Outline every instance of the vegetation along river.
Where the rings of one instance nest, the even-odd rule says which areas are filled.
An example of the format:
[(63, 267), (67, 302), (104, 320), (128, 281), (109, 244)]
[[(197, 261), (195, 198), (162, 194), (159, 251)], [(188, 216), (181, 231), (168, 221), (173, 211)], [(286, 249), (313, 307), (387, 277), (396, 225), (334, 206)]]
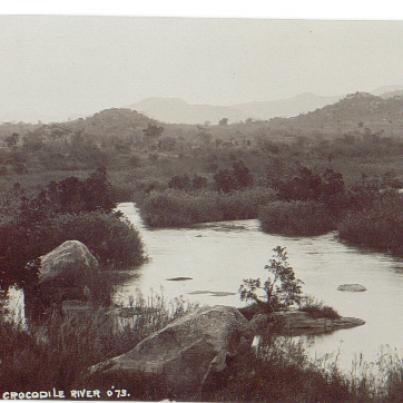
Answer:
[[(366, 325), (350, 329), (339, 330), (330, 334), (312, 337), (309, 349), (312, 356), (321, 357), (330, 352), (340, 352), (338, 360), (341, 368), (351, 368), (352, 361), (362, 353), (366, 361), (373, 361), (377, 359), (382, 348), (396, 350), (402, 356), (403, 348), (403, 261), (381, 253), (370, 252), (347, 246), (338, 241), (334, 233), (313, 237), (289, 237), (266, 234), (260, 231), (258, 220), (246, 220), (209, 223), (190, 228), (149, 230), (143, 224), (138, 210), (133, 203), (122, 203), (118, 207), (140, 232), (150, 259), (139, 270), (139, 274), (118, 288), (116, 298), (125, 301), (140, 290), (145, 297), (162, 292), (166, 300), (181, 296), (188, 301), (203, 304), (218, 304), (242, 306), (238, 293), (239, 286), (244, 278), (264, 277), (264, 266), (272, 254), (272, 250), (276, 245), (287, 246), (290, 264), (294, 267), (296, 274), (304, 283), (304, 292), (335, 308), (343, 316), (354, 316), (366, 320)], [(338, 284), (359, 283), (367, 288), (366, 292), (342, 292), (337, 290)], [(187, 278), (180, 281), (171, 280), (180, 277)]]

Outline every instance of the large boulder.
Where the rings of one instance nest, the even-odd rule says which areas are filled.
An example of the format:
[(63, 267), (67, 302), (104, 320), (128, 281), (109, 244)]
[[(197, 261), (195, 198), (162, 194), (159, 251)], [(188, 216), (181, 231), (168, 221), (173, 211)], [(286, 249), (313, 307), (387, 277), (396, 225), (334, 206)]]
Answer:
[(47, 254), (40, 257), (39, 279), (39, 283), (56, 282), (65, 283), (69, 285), (80, 283), (82, 279), (92, 274), (99, 266), (97, 259), (93, 256), (87, 247), (79, 241), (73, 240), (69, 240), (60, 245)]
[(127, 353), (100, 363), (89, 368), (87, 379), (102, 379), (103, 382), (117, 378), (129, 381), (137, 379), (139, 374), (160, 376), (161, 382), (165, 384), (171, 396), (195, 396), (202, 392), (203, 386), (209, 380), (227, 367), (227, 358), (234, 357), (243, 351), (250, 350), (253, 336), (247, 320), (236, 308), (225, 306), (202, 307), (176, 320), (143, 340)]
[(40, 257), (40, 265), (38, 275), (38, 285), (39, 297), (42, 303), (46, 306), (55, 303), (60, 304), (62, 300), (70, 299), (89, 300), (91, 297), (91, 288), (94, 275), (99, 267), (98, 261), (83, 243), (75, 240), (69, 240), (60, 245), (47, 254)]

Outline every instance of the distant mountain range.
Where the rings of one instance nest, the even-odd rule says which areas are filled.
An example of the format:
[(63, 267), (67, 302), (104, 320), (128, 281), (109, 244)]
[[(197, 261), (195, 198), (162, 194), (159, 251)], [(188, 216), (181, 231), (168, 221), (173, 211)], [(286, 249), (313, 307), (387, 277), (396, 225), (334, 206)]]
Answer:
[(326, 97), (320, 96), (310, 93), (305, 93), (290, 98), (271, 101), (259, 102), (251, 102), (227, 106), (223, 106), (199, 104), (190, 104), (179, 98), (149, 98), (127, 107), (138, 111), (152, 118), (168, 123), (204, 124), (206, 121), (215, 124), (222, 118), (228, 118), (230, 123), (240, 122), (249, 118), (260, 120), (268, 120), (274, 117), (290, 117), (316, 109), (335, 102), (341, 98), (341, 96)]
[[(341, 100), (346, 95), (330, 96), (321, 96), (311, 93), (304, 93), (292, 97), (270, 101), (254, 102), (249, 102), (227, 106), (200, 104), (191, 104), (179, 98), (166, 98), (160, 97), (148, 98), (137, 103), (129, 105), (128, 108), (135, 110), (144, 114), (149, 117), (166, 123), (203, 124), (207, 122), (216, 125), (221, 118), (228, 118), (230, 123), (235, 123), (243, 121), (249, 118), (256, 120), (270, 120), (274, 118), (288, 118), (311, 112), (329, 105), (334, 104)], [(371, 95), (386, 99), (397, 97), (403, 97), (403, 85), (391, 85), (380, 87), (372, 91)]]

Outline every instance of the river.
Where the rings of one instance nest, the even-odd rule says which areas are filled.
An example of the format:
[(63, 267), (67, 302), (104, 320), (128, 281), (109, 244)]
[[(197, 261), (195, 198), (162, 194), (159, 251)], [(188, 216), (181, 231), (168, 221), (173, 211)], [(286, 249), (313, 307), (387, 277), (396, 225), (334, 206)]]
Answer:
[[(145, 296), (162, 293), (167, 300), (181, 296), (191, 302), (203, 304), (218, 304), (242, 306), (238, 293), (239, 286), (244, 278), (264, 277), (264, 267), (272, 253), (272, 249), (278, 245), (287, 247), (290, 263), (294, 268), (296, 274), (304, 283), (304, 292), (335, 308), (343, 316), (354, 316), (365, 320), (366, 324), (356, 328), (340, 330), (330, 334), (312, 337), (308, 350), (311, 356), (321, 357), (325, 354), (339, 353), (339, 363), (342, 368), (349, 369), (353, 359), (362, 353), (365, 360), (372, 361), (377, 359), (382, 347), (388, 346), (403, 355), (403, 261), (381, 253), (365, 251), (346, 245), (338, 241), (334, 233), (313, 237), (289, 237), (266, 234), (260, 231), (258, 220), (244, 220), (208, 223), (190, 228), (149, 230), (145, 227), (134, 203), (122, 203), (118, 207), (140, 232), (150, 260), (138, 269), (138, 275), (120, 286), (117, 291), (116, 299), (126, 302), (131, 294), (135, 296), (139, 289)], [(357, 293), (339, 292), (337, 286), (345, 283), (359, 283), (368, 288), (366, 292)], [(177, 277), (190, 278), (182, 281), (168, 280)]]

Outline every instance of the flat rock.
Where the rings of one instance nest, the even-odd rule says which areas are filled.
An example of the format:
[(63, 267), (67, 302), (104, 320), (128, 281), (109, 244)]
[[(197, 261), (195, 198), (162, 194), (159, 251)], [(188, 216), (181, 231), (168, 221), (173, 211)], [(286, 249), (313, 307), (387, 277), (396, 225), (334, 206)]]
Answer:
[(193, 278), (191, 277), (186, 277), (178, 276), (180, 277), (176, 277), (165, 279), (168, 281), (186, 281), (193, 280)]
[(341, 291), (354, 292), (363, 292), (367, 290), (363, 285), (359, 284), (342, 284), (337, 287), (337, 290)]
[(361, 319), (352, 317), (342, 317), (338, 319), (320, 318), (312, 318), (308, 313), (300, 311), (294, 310), (295, 311), (277, 312), (271, 315), (271, 318), (281, 325), (281, 334), (291, 335), (316, 334), (320, 334), (332, 332), (339, 329), (344, 329), (364, 325), (365, 321)]
[(232, 292), (223, 291), (219, 291), (201, 290), (194, 290), (196, 291), (189, 292), (188, 295), (206, 295), (208, 294), (212, 296), (221, 297), (232, 295), (236, 295), (236, 293)]

